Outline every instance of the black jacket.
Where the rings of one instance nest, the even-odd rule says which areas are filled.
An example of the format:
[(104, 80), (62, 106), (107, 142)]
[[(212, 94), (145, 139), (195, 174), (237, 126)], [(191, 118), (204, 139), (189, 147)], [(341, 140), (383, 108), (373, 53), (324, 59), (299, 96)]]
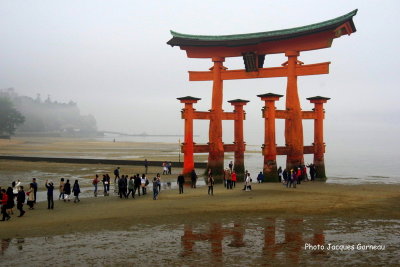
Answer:
[(180, 184), (184, 184), (185, 182), (184, 176), (183, 175), (179, 175), (177, 179), (177, 183)]
[(71, 188), (70, 183), (66, 183), (64, 186), (64, 193), (68, 195), (71, 194)]
[(18, 191), (17, 198), (17, 203), (24, 203), (25, 201), (25, 193), (22, 189), (21, 191)]

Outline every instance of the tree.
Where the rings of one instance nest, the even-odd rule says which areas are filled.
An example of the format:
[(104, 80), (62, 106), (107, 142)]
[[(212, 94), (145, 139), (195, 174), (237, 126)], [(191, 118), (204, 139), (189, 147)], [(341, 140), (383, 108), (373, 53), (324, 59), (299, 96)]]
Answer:
[(17, 110), (15, 108), (13, 104), (9, 99), (4, 97), (0, 97), (0, 135), (14, 135), (16, 129), (18, 125), (22, 124), (25, 120), (24, 116)]

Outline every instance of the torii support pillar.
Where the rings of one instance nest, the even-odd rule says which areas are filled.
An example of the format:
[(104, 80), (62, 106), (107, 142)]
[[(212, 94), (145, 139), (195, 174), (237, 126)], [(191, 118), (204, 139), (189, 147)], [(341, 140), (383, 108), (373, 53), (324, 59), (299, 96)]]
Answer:
[(267, 93), (269, 94), (257, 95), (261, 100), (265, 101), (265, 105), (263, 109), (263, 117), (265, 120), (265, 126), (264, 143), (262, 149), (262, 151), (264, 158), (263, 172), (265, 176), (267, 182), (279, 182), (279, 178), (277, 170), (276, 157), (277, 156), (275, 128), (275, 121), (276, 115), (275, 100), (277, 102), (282, 95), (272, 94), (274, 93)]
[(194, 168), (194, 153), (193, 130), (193, 122), (195, 109), (193, 108), (193, 104), (202, 99), (189, 96), (177, 98), (180, 102), (186, 104), (182, 110), (182, 117), (185, 121), (184, 130), (184, 141), (182, 145), (183, 149), (184, 159), (182, 174), (189, 175)]
[(304, 157), (303, 153), (304, 147), (302, 120), (302, 115), (297, 85), (297, 77), (296, 68), (304, 63), (297, 60), (299, 52), (295, 51), (288, 51), (284, 54), (288, 57), (288, 61), (281, 65), (287, 66), (287, 79), (286, 102), (286, 109), (288, 113), (288, 117), (285, 120), (285, 141), (288, 149), (286, 165), (287, 169), (289, 170), (300, 165), (304, 164)]
[(323, 134), (323, 127), (324, 113), (323, 104), (327, 102), (330, 98), (318, 96), (315, 97), (308, 98), (306, 99), (315, 105), (314, 110), (315, 114), (314, 125), (314, 157), (313, 162), (315, 167), (316, 173), (316, 179), (321, 180), (326, 180), (325, 166), (324, 161), (325, 146)]
[(223, 112), (222, 108), (223, 100), (223, 81), (221, 76), (221, 72), (226, 69), (223, 65), (225, 58), (221, 57), (213, 57), (212, 60), (214, 64), (212, 68), (211, 68), (213, 80), (212, 99), (212, 104), (210, 112), (209, 142), (208, 170), (211, 169), (214, 176), (222, 176), (224, 167), (224, 147), (222, 139), (222, 126)]
[(243, 122), (245, 118), (245, 112), (243, 108), (249, 101), (240, 99), (237, 99), (228, 101), (230, 103), (234, 106), (234, 112), (235, 116), (234, 123), (234, 143), (236, 147), (234, 154), (234, 170), (236, 174), (240, 176), (244, 175), (245, 170), (244, 161), (245, 144), (244, 140), (243, 127)]

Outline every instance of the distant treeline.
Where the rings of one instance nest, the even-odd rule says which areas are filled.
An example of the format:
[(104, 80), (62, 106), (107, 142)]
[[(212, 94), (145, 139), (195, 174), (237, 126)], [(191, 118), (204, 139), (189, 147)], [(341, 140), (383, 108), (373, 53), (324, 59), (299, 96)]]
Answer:
[(56, 101), (52, 101), (49, 96), (43, 101), (38, 93), (36, 99), (26, 96), (21, 96), (17, 94), (13, 88), (0, 89), (0, 97), (5, 97), (11, 100), (16, 108), (25, 118), (25, 122), (18, 127), (16, 133), (20, 135), (31, 135), (64, 136), (83, 136), (96, 135), (97, 131), (97, 126), (96, 119), (91, 115), (81, 115), (78, 107), (76, 103), (71, 101), (68, 103), (60, 103)]

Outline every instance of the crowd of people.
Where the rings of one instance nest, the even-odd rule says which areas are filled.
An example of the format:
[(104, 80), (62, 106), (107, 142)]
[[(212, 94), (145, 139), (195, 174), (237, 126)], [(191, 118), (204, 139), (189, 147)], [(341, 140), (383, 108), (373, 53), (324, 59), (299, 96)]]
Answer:
[[(147, 188), (150, 182), (145, 173), (141, 175), (137, 174), (130, 177), (127, 175), (120, 175), (120, 168), (118, 167), (114, 171), (114, 192), (121, 198), (129, 198), (130, 194), (134, 199), (137, 192), (138, 196), (144, 195), (148, 194), (147, 193)], [(158, 199), (158, 195), (161, 190), (161, 177), (158, 172), (157, 175), (153, 178), (152, 182), (153, 188), (153, 199), (156, 200)], [(104, 195), (107, 196), (109, 195), (109, 177), (106, 173), (103, 177)], [(94, 189), (94, 196), (97, 197), (97, 185), (99, 182), (97, 174), (93, 181)]]
[[(287, 169), (282, 170), (281, 166), (278, 169), (278, 175), (281, 182), (289, 188), (291, 187), (296, 188), (296, 185), (299, 184), (304, 181), (314, 181), (315, 179), (316, 172), (315, 165), (311, 163), (312, 164), (306, 165), (300, 165), (289, 170)], [(307, 169), (309, 167), (310, 179), (308, 178)]]
[[(11, 182), (11, 186), (6, 189), (0, 187), (1, 212), (2, 216), (1, 221), (9, 220), (14, 213), (15, 203), (17, 209), (19, 213), (18, 217), (22, 217), (26, 212), (24, 209), (25, 200), (29, 210), (34, 210), (37, 199), (38, 184), (37, 183), (36, 178), (33, 178), (31, 183), (29, 184), (29, 188), (25, 189), (19, 180)], [(80, 202), (79, 196), (80, 192), (80, 188), (78, 180), (75, 180), (71, 191), (71, 186), (68, 178), (65, 183), (63, 178), (61, 178), (59, 189), (60, 189), (60, 194), (58, 198), (68, 202), (72, 191), (75, 197), (74, 202)], [(54, 185), (52, 181), (46, 180), (44, 185), (46, 189), (47, 203), (47, 207), (50, 211), (54, 209)]]
[[(6, 189), (0, 187), (0, 194), (2, 221), (10, 220), (14, 212), (15, 204), (19, 213), (18, 217), (22, 217), (26, 212), (24, 208), (25, 201), (30, 210), (34, 210), (37, 199), (38, 184), (35, 177), (26, 189), (19, 180), (15, 181)], [(161, 176), (159, 172), (150, 182), (145, 173), (141, 175), (137, 174), (129, 177), (128, 175), (120, 175), (120, 166), (114, 170), (114, 193), (121, 198), (126, 198), (146, 195), (148, 186), (152, 183), (153, 199), (157, 201), (161, 188)], [(292, 187), (294, 188), (303, 181), (314, 181), (316, 173), (314, 164), (309, 164), (287, 169), (278, 168), (278, 172), (279, 180), (288, 188)], [(60, 178), (58, 199), (65, 202), (70, 202), (72, 193), (74, 198), (74, 203), (80, 202), (79, 196), (81, 192), (79, 182), (76, 178), (72, 186), (69, 179)], [(235, 188), (239, 178), (233, 168), (232, 160), (228, 165), (223, 174), (223, 184), (226, 189), (231, 190)], [(102, 180), (97, 173), (92, 181), (94, 198), (98, 196), (98, 186), (100, 182), (103, 184), (103, 196), (109, 196), (111, 180), (109, 174), (103, 174)], [(47, 208), (50, 210), (54, 209), (54, 193), (55, 187), (52, 181), (46, 180), (44, 185), (46, 189), (47, 201)], [(208, 195), (214, 196), (214, 188), (215, 180), (211, 168), (207, 172), (206, 183)], [(253, 180), (249, 172), (246, 170), (243, 177), (243, 191), (251, 191)], [(179, 190), (179, 194), (183, 194), (185, 181), (184, 175), (180, 174), (177, 179), (177, 183)], [(194, 169), (190, 174), (191, 188), (195, 189), (197, 183), (198, 177)], [(163, 174), (167, 175), (171, 173), (171, 164), (164, 161), (163, 168)], [(261, 171), (257, 177), (257, 183), (261, 183), (265, 182), (265, 176)], [(307, 174), (307, 168), (309, 168), (310, 180)], [(167, 182), (167, 187), (171, 187), (171, 183)]]

